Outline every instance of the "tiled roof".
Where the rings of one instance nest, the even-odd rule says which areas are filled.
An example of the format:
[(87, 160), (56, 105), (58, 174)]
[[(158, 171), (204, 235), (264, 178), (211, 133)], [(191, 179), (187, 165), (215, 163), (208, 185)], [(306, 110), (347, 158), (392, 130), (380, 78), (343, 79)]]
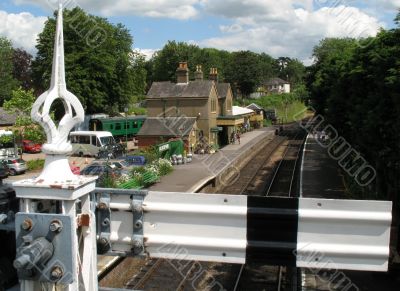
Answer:
[(230, 90), (230, 84), (228, 83), (218, 83), (217, 86), (218, 95), (220, 99), (226, 98), (229, 90)]
[(213, 84), (213, 81), (209, 80), (204, 80), (202, 81), (194, 81), (187, 83), (183, 83), (159, 82), (154, 82), (151, 87), (147, 95), (147, 98), (167, 98), (171, 97), (192, 98), (207, 98), (210, 96)]
[(16, 121), (16, 115), (12, 114), (10, 114), (3, 109), (5, 108), (0, 107), (0, 126), (7, 126), (14, 125)]
[(148, 117), (141, 128), (137, 136), (168, 136), (172, 137), (181, 136), (188, 136), (192, 130), (196, 122), (196, 117), (168, 117), (164, 118), (156, 117)]
[(288, 84), (290, 83), (286, 81), (279, 78), (273, 78), (271, 79), (270, 79), (265, 83), (267, 86), (276, 85)]

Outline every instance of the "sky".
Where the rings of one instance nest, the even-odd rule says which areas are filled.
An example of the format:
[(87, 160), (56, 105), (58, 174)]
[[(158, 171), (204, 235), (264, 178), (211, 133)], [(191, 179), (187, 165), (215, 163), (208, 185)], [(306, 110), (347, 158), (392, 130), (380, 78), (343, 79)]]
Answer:
[[(78, 5), (90, 14), (106, 17), (113, 23), (121, 23), (129, 29), (134, 39), (134, 49), (139, 50), (149, 57), (158, 49), (162, 48), (168, 40), (185, 41), (204, 47), (212, 47), (229, 51), (248, 50), (260, 53), (264, 52), (274, 57), (285, 56), (298, 59), (310, 64), (313, 47), (326, 37), (352, 37), (356, 38), (374, 36), (381, 28), (388, 29), (396, 27), (393, 21), (400, 7), (400, 0), (227, 0), (61, 0), (68, 9)], [(34, 55), (37, 35), (42, 31), (47, 17), (52, 16), (59, 0), (0, 0), (0, 36), (4, 36), (12, 40), (14, 47), (22, 47)]]

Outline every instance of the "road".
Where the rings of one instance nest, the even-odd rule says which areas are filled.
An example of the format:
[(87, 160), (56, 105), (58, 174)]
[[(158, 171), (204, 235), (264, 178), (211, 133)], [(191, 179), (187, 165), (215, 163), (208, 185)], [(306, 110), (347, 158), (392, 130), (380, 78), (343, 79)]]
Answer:
[[(13, 176), (11, 176), (4, 180), (5, 183), (11, 183), (20, 180), (29, 179), (35, 177), (37, 177), (41, 172), (41, 170), (37, 171), (31, 171), (27, 172), (24, 174)], [(76, 157), (69, 157), (69, 159), (70, 163), (75, 165), (81, 168), (82, 169), (84, 168), (94, 160), (94, 158)], [(37, 160), (41, 159), (45, 159), (45, 154), (43, 153), (34, 154), (24, 153), (22, 157), (25, 161)]]

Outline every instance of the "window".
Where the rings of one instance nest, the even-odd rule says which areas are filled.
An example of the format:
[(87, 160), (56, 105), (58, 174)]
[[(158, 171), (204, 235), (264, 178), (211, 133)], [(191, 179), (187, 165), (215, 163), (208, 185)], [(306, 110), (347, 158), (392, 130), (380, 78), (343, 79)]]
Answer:
[(113, 124), (112, 124), (109, 126), (110, 130), (113, 130), (114, 128)]
[(121, 130), (121, 124), (119, 123), (117, 123), (115, 129), (117, 130)]
[(76, 144), (79, 143), (79, 137), (77, 136), (71, 136), (71, 142), (72, 144)]
[(135, 121), (133, 123), (133, 128), (136, 128), (134, 129), (138, 128), (138, 123), (139, 122)]
[(216, 101), (217, 100), (213, 99), (211, 101), (211, 112), (214, 113), (218, 110), (217, 109)]
[(93, 146), (96, 146), (96, 137), (93, 137), (91, 143)]
[(79, 143), (82, 144), (89, 144), (91, 143), (91, 139), (90, 136), (80, 136), (79, 139)]

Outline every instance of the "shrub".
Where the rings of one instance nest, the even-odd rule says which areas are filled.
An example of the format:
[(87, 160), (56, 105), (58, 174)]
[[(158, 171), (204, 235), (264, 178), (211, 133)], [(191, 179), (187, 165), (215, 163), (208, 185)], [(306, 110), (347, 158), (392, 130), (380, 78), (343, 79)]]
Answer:
[(157, 169), (159, 171), (157, 171), (160, 176), (164, 176), (167, 175), (173, 171), (173, 169), (172, 165), (170, 161), (166, 159), (159, 159), (155, 161), (154, 160), (153, 164)]
[(28, 171), (34, 171), (43, 169), (45, 162), (45, 160), (41, 159), (37, 159), (35, 160), (27, 161), (27, 165)]

